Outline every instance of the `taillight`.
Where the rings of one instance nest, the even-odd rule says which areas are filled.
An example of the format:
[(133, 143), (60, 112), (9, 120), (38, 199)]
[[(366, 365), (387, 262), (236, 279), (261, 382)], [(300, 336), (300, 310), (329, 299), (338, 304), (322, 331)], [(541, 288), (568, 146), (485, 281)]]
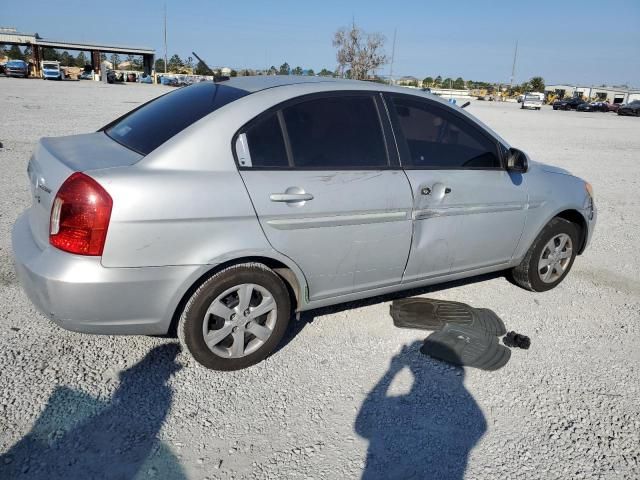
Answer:
[(50, 218), (50, 244), (64, 251), (80, 255), (101, 256), (103, 251), (112, 208), (112, 199), (102, 186), (90, 177), (77, 171), (69, 177), (60, 188), (54, 200)]

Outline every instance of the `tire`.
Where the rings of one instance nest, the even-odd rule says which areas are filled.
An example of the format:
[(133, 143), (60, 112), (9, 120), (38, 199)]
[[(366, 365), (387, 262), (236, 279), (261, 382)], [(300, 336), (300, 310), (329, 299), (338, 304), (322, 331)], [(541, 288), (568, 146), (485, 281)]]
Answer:
[[(543, 229), (531, 246), (521, 263), (511, 271), (514, 282), (523, 288), (531, 291), (542, 292), (555, 288), (564, 279), (571, 269), (579, 247), (578, 243), (580, 236), (579, 228), (574, 223), (556, 216)], [(554, 244), (560, 251), (552, 251), (549, 246)], [(564, 248), (560, 248), (562, 243), (567, 237), (570, 241), (564, 244)], [(548, 267), (540, 267), (548, 262)]]
[[(242, 369), (260, 362), (269, 356), (280, 342), (286, 332), (291, 315), (291, 302), (288, 290), (283, 281), (276, 273), (260, 263), (246, 263), (229, 267), (215, 274), (205, 281), (194, 293), (184, 308), (178, 327), (178, 336), (197, 362), (209, 369), (227, 371)], [(252, 316), (251, 311), (259, 308), (267, 312)], [(205, 330), (209, 339), (209, 346), (205, 340)]]

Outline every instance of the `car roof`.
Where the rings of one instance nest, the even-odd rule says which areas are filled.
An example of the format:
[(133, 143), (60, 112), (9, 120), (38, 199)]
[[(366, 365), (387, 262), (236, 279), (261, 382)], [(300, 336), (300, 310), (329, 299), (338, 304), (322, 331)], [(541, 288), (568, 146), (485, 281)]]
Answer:
[(257, 76), (236, 77), (220, 82), (216, 84), (224, 85), (246, 91), (249, 94), (275, 88), (282, 88), (286, 89), (303, 84), (316, 84), (318, 87), (318, 91), (339, 90), (366, 90), (398, 93), (425, 97), (448, 106), (452, 106), (447, 101), (434, 94), (415, 88), (392, 86), (383, 83), (330, 77), (283, 75), (261, 75)]
[(218, 84), (226, 85), (253, 93), (268, 89), (282, 87), (289, 87), (302, 84), (318, 84), (319, 90), (326, 91), (329, 86), (331, 90), (364, 90), (385, 91), (424, 96), (442, 101), (439, 97), (416, 88), (401, 87), (391, 86), (385, 83), (329, 77), (311, 76), (281, 75), (257, 75), (259, 76), (234, 77)]

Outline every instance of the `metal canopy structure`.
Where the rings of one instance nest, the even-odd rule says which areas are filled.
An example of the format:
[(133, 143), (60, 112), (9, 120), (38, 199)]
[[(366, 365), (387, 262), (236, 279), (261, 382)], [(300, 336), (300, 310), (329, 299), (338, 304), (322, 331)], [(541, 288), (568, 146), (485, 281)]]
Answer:
[(143, 69), (146, 74), (150, 75), (153, 68), (155, 52), (155, 50), (150, 48), (119, 45), (112, 45), (89, 42), (77, 42), (56, 40), (40, 38), (38, 34), (21, 33), (12, 28), (0, 28), (0, 44), (30, 46), (33, 51), (35, 67), (38, 74), (40, 73), (41, 65), (43, 58), (43, 49), (50, 48), (64, 50), (86, 51), (91, 53), (91, 64), (94, 71), (99, 74), (101, 64), (100, 57), (101, 54), (113, 53), (131, 55), (139, 55), (143, 57)]

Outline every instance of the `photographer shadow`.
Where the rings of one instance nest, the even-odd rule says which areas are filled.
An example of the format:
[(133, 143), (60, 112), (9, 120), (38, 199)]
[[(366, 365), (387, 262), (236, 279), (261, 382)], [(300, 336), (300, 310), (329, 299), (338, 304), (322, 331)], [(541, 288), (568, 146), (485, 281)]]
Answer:
[(182, 367), (175, 361), (181, 347), (173, 343), (159, 346), (153, 349), (138, 363), (120, 373), (120, 383), (109, 402), (101, 401), (87, 394), (65, 387), (57, 387), (51, 395), (45, 408), (30, 431), (7, 452), (0, 456), (0, 479), (131, 479), (137, 476), (177, 480), (186, 478), (177, 459), (157, 438), (172, 403), (172, 389), (167, 383), (171, 376)]
[[(464, 369), (453, 368), (436, 360), (425, 357), (418, 352), (422, 342), (417, 341), (403, 347), (401, 352), (393, 358), (387, 371), (366, 397), (357, 416), (354, 427), (356, 433), (369, 441), (367, 456), (362, 478), (366, 480), (375, 479), (463, 479), (469, 454), (487, 429), (487, 423), (478, 405), (464, 386)], [(394, 379), (405, 368), (409, 369), (413, 377), (413, 384), (408, 394), (393, 395), (390, 388)]]

